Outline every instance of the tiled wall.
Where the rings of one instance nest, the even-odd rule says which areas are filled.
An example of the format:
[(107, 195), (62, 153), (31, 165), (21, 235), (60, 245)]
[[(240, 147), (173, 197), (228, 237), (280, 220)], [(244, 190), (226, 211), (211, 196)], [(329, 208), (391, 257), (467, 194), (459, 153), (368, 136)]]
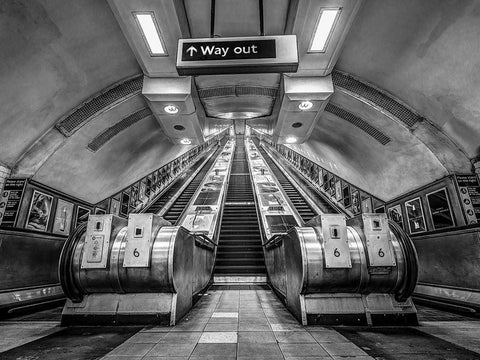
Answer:
[(11, 172), (12, 171), (8, 168), (1, 165), (0, 166), (0, 190), (2, 190), (4, 185), (5, 179), (9, 177)]

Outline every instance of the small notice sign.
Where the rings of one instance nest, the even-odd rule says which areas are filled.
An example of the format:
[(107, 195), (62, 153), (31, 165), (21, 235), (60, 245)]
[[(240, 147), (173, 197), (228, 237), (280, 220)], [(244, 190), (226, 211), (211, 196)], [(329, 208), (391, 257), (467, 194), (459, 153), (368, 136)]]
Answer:
[(480, 222), (480, 183), (477, 175), (456, 175), (456, 179), (460, 196), (460, 200), (464, 209), (467, 220), (467, 224), (475, 224)]
[(4, 188), (0, 195), (0, 225), (3, 227), (14, 227), (18, 216), (18, 212), (22, 201), (27, 179), (13, 178), (8, 178), (5, 183)]

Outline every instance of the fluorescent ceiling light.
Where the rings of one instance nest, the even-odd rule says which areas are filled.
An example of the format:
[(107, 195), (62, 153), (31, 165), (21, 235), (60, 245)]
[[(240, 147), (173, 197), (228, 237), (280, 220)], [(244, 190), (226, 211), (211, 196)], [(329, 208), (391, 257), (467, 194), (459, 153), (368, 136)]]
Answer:
[(328, 41), (333, 31), (333, 29), (339, 14), (340, 14), (341, 10), (340, 8), (330, 9), (323, 8), (320, 13), (319, 19), (317, 22), (312, 41), (308, 52), (325, 52)]
[(154, 14), (150, 12), (148, 13), (133, 13), (138, 23), (142, 33), (144, 39), (151, 54), (152, 55), (167, 55), (166, 51), (161, 38), (160, 33), (156, 24)]

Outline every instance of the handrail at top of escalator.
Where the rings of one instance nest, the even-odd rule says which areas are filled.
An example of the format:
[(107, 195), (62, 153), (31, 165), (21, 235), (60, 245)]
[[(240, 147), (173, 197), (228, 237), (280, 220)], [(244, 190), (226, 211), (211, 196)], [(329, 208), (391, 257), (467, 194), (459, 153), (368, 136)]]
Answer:
[(405, 301), (412, 295), (418, 280), (418, 258), (416, 250), (412, 241), (410, 237), (402, 230), (398, 224), (391, 220), (388, 220), (390, 228), (397, 238), (404, 251), (406, 268), (405, 275), (402, 285), (395, 295), (395, 299), (401, 302)]
[(73, 253), (75, 251), (77, 243), (79, 242), (81, 237), (86, 231), (87, 224), (86, 222), (76, 227), (72, 234), (66, 240), (61, 252), (58, 269), (58, 277), (64, 294), (74, 302), (80, 302), (83, 300), (83, 296), (74, 285), (75, 282), (71, 271), (72, 267)]
[[(192, 232), (192, 234), (195, 238), (195, 244), (198, 244), (199, 246), (203, 246), (212, 251), (216, 250), (215, 249), (218, 245), (211, 239), (206, 235), (202, 233), (198, 233)], [(199, 238), (207, 242), (209, 244), (208, 245), (204, 243), (196, 241), (199, 239), (197, 238)]]
[(269, 250), (280, 245), (283, 241), (283, 236), (287, 234), (288, 233), (276, 233), (278, 234), (274, 234), (263, 246), (267, 250)]

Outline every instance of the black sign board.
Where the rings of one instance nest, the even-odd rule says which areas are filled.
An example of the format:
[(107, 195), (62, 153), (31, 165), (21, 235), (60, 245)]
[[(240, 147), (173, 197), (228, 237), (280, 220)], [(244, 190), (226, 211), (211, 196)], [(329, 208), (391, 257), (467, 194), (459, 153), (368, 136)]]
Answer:
[(456, 175), (456, 178), (459, 189), (460, 194), (460, 198), (466, 214), (468, 223), (480, 222), (480, 183), (477, 175)]
[(270, 39), (268, 40), (232, 41), (224, 41), (220, 42), (216, 41), (194, 42), (184, 42), (182, 46), (182, 61), (215, 60), (259, 59), (266, 58), (276, 58), (276, 44), (275, 39)]
[(247, 73), (294, 72), (298, 69), (298, 55), (296, 39), (296, 35), (279, 35), (275, 36), (242, 37), (190, 39), (179, 39), (177, 51), (177, 61), (176, 65), (179, 75), (235, 74)]
[(26, 185), (27, 179), (19, 179), (11, 178), (6, 180), (5, 185), (0, 197), (0, 225), (3, 227), (14, 227), (18, 216), (18, 212), (20, 207)]

